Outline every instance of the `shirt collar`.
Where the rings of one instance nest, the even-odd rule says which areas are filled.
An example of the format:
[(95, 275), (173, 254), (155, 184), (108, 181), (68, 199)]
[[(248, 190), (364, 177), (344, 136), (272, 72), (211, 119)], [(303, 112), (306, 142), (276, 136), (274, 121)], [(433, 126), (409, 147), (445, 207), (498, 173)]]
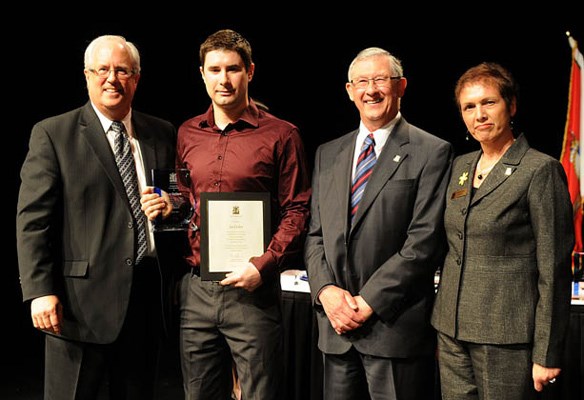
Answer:
[[(244, 111), (238, 120), (234, 123), (228, 125), (229, 129), (235, 129), (242, 124), (256, 128), (259, 126), (260, 111), (255, 103), (250, 98), (250, 104)], [(199, 128), (211, 127), (217, 130), (219, 130), (215, 123), (214, 118), (213, 109), (213, 105), (211, 104), (204, 116), (199, 123)]]
[(399, 111), (396, 116), (390, 121), (385, 125), (378, 129), (373, 132), (369, 132), (369, 131), (364, 125), (362, 121), (360, 122), (358, 135), (356, 141), (358, 149), (359, 148), (367, 136), (371, 133), (373, 134), (375, 141), (375, 149), (377, 154), (379, 154), (383, 148), (393, 129), (397, 123), (401, 118), (401, 114)]
[[(111, 126), (113, 121), (108, 118), (101, 113), (93, 103), (91, 104), (98, 117), (103, 128), (106, 133), (108, 132)], [(132, 109), (121, 121), (124, 125), (126, 130), (131, 137), (133, 136), (132, 131), (131, 119)]]

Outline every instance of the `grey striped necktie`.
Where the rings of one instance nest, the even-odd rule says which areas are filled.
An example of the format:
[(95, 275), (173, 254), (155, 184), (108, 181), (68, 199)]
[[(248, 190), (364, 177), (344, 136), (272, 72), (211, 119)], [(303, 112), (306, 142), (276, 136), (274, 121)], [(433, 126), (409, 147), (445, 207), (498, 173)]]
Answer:
[(134, 217), (138, 235), (137, 250), (135, 264), (137, 265), (142, 259), (146, 253), (147, 249), (145, 216), (141, 209), (137, 175), (134, 161), (129, 140), (122, 122), (118, 121), (114, 121), (110, 128), (115, 134), (115, 147), (114, 145), (115, 160), (125, 187), (126, 192), (131, 208)]

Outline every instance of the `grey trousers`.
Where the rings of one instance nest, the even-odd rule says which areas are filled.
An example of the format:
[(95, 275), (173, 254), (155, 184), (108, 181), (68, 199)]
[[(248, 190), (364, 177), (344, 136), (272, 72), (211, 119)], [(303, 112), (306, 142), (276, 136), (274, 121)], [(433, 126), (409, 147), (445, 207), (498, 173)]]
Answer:
[(215, 282), (203, 281), (196, 275), (188, 273), (181, 280), (180, 295), (180, 340), (181, 362), (186, 399), (229, 399), (232, 391), (232, 360), (234, 360), (241, 385), (243, 400), (262, 400), (279, 399), (284, 367), (283, 360), (283, 336), (281, 310), (281, 295), (279, 281), (266, 282), (252, 293), (240, 288), (224, 287)]
[(537, 393), (533, 387), (532, 373), (531, 344), (497, 345), (477, 344), (457, 340), (447, 335), (438, 332), (438, 352), (439, 368), (442, 396), (443, 400), (526, 400), (535, 399)]

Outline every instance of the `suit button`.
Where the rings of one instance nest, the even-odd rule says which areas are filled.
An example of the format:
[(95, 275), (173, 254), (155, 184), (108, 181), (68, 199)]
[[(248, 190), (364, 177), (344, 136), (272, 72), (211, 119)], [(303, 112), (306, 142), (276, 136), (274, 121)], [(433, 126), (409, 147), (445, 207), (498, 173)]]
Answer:
[(463, 235), (462, 232), (458, 232), (458, 237), (461, 241), (463, 239)]
[(129, 221), (127, 224), (127, 226), (129, 229), (133, 229), (133, 221)]
[(466, 208), (462, 208), (461, 210), (461, 214), (464, 215), (466, 215), (467, 211), (467, 210)]
[(459, 258), (458, 257), (456, 261), (457, 265), (459, 265), (460, 267), (461, 263), (461, 259)]
[(126, 265), (131, 266), (133, 265), (133, 260), (130, 258), (126, 258), (125, 261)]

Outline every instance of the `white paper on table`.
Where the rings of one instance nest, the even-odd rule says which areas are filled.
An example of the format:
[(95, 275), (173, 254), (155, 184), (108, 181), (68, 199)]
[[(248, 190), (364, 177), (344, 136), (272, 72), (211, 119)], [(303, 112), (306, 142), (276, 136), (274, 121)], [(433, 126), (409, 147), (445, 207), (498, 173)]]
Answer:
[(307, 278), (307, 274), (305, 270), (293, 269), (289, 269), (291, 270), (286, 270), (281, 273), (281, 286), (282, 290), (295, 292), (310, 293), (310, 289), (309, 284)]

